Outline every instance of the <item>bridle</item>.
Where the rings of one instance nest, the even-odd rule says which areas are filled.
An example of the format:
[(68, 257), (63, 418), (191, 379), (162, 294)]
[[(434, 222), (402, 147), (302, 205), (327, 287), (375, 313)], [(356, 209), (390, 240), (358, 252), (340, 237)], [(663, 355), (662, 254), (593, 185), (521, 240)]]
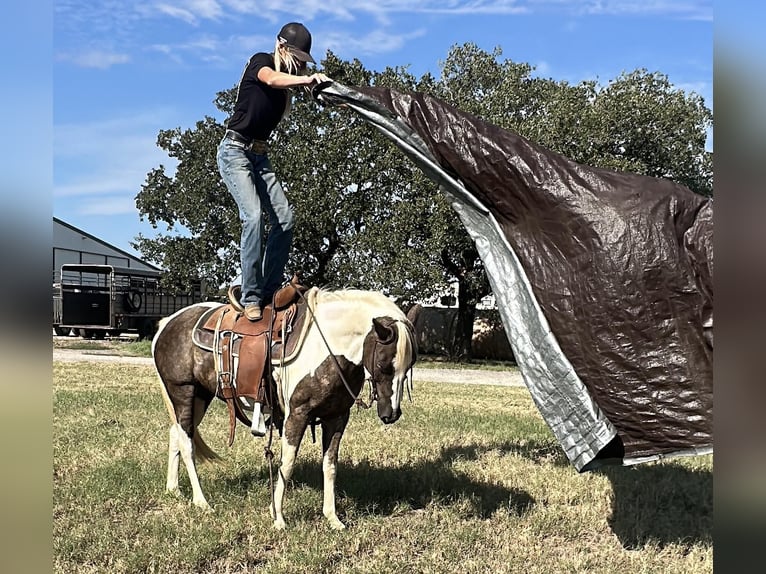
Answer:
[[(397, 339), (396, 335), (392, 335), (389, 339), (382, 341), (372, 334), (373, 340), (372, 352), (368, 355), (364, 353), (363, 360), (364, 367), (370, 374), (369, 380), (370, 384), (370, 403), (378, 400), (378, 381), (375, 374), (380, 372), (384, 366), (377, 355), (379, 347), (395, 344)], [(415, 341), (413, 329), (408, 321), (403, 321), (395, 319), (393, 324), (402, 323), (406, 328), (410, 337), (410, 341)], [(410, 370), (409, 377), (405, 376), (405, 383), (407, 379), (412, 380), (412, 370), (416, 357), (413, 349), (413, 354), (410, 364), (406, 370)], [(404, 384), (409, 393), (410, 387)]]
[(373, 342), (372, 352), (368, 355), (363, 353), (363, 364), (365, 368), (370, 374), (369, 380), (370, 384), (370, 406), (373, 402), (378, 400), (378, 382), (376, 379), (376, 372), (378, 372), (384, 367), (377, 356), (378, 349), (380, 345), (389, 345), (395, 343), (396, 337), (394, 336), (385, 341), (379, 341), (378, 337), (371, 334)]

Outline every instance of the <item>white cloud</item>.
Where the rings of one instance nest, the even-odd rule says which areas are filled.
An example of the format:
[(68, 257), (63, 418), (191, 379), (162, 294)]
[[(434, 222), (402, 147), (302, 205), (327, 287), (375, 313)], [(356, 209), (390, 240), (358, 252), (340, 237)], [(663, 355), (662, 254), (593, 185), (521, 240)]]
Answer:
[(146, 48), (161, 53), (179, 64), (195, 59), (210, 64), (230, 67), (234, 61), (238, 67), (250, 56), (257, 51), (268, 49), (275, 41), (274, 37), (263, 35), (234, 35), (224, 38), (220, 38), (206, 34), (182, 43), (172, 44), (152, 44)]
[(538, 77), (552, 77), (552, 67), (547, 61), (541, 61), (535, 64), (535, 70), (534, 74)]
[(116, 64), (124, 64), (130, 62), (130, 56), (127, 54), (96, 50), (89, 50), (84, 52), (69, 54), (58, 54), (57, 59), (61, 61), (68, 61), (80, 67), (88, 68), (107, 69)]
[[(89, 177), (79, 178), (71, 183), (63, 185), (55, 185), (54, 190), (54, 198), (67, 198), (91, 196), (108, 196), (116, 194), (125, 194), (130, 186), (131, 180), (135, 180), (135, 173), (129, 169), (121, 171), (115, 171), (105, 168), (102, 173), (95, 172)], [(138, 192), (138, 188), (134, 188), (133, 195)]]
[[(323, 35), (317, 46), (317, 53), (324, 54), (328, 48), (340, 56), (388, 53), (404, 48), (409, 40), (422, 36), (427, 32), (421, 29), (399, 34), (378, 29), (372, 31), (365, 35), (350, 36), (342, 33), (331, 33)], [(312, 53), (316, 50), (312, 49)]]
[(138, 213), (134, 199), (127, 197), (108, 197), (110, 198), (98, 199), (82, 202), (77, 210), (80, 215), (98, 215), (107, 216)]
[(189, 24), (196, 24), (198, 21), (197, 17), (190, 11), (176, 6), (168, 5), (163, 3), (157, 5), (155, 8), (160, 14), (184, 21)]
[(712, 109), (713, 105), (713, 86), (707, 82), (687, 82), (675, 84), (675, 87), (686, 92), (693, 92), (705, 98), (705, 105)]
[[(57, 58), (80, 66), (104, 68), (128, 61), (129, 55), (149, 48), (179, 62), (191, 57), (210, 63), (226, 62), (256, 48), (270, 47), (271, 37), (248, 46), (233, 46), (225, 33), (240, 34), (251, 26), (253, 30), (263, 31), (265, 21), (270, 28), (292, 19), (306, 22), (309, 27), (321, 16), (324, 29), (316, 33), (316, 39), (324, 38), (319, 54), (328, 46), (338, 53), (383, 53), (401, 48), (406, 39), (419, 34), (408, 29), (407, 15), (427, 14), (450, 15), (476, 14), (504, 16), (522, 13), (553, 13), (580, 18), (605, 14), (631, 16), (646, 15), (671, 18), (712, 20), (712, 0), (337, 0), (332, 2), (324, 0), (144, 0), (136, 4), (107, 0), (57, 0), (55, 24), (56, 47), (65, 53)], [(190, 37), (207, 24), (203, 39)], [(93, 45), (119, 47), (93, 51)], [(147, 20), (152, 21), (151, 32), (146, 25)], [(189, 26), (177, 26), (178, 21)]]
[(697, 20), (713, 21), (713, 9), (712, 0), (597, 0), (589, 0), (585, 2), (572, 2), (573, 5), (581, 4), (581, 12), (589, 14), (636, 15), (657, 15)]
[(58, 125), (54, 126), (54, 181), (53, 194), (55, 207), (74, 206), (77, 212), (91, 214), (135, 213), (134, 199), (145, 179), (148, 172), (162, 164), (170, 177), (174, 173), (175, 161), (156, 145), (156, 136), (158, 132), (172, 122), (170, 110), (155, 110), (147, 112), (110, 119), (106, 121)]

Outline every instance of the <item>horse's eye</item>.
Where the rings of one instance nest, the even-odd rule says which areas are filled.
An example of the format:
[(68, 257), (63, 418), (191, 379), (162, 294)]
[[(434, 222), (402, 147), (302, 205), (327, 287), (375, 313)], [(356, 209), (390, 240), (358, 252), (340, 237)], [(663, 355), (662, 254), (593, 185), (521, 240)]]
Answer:
[(394, 372), (394, 368), (392, 364), (387, 364), (377, 363), (376, 366), (377, 370), (381, 372), (382, 373), (388, 374)]

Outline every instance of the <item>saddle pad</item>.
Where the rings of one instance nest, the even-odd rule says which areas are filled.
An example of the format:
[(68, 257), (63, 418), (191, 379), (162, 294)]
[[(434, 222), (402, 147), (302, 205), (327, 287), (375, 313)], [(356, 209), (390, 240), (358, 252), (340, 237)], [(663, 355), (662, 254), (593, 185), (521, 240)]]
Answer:
[(287, 331), (285, 335), (285, 341), (281, 341), (281, 330), (279, 338), (275, 337), (271, 353), (271, 362), (273, 366), (279, 366), (291, 362), (297, 355), (301, 348), (304, 341), (310, 325), (313, 320), (313, 311), (308, 310), (308, 305), (304, 300), (296, 305), (294, 314), (290, 319), (287, 326)]
[(192, 340), (195, 345), (207, 351), (213, 351), (214, 337), (214, 333), (211, 331), (203, 329), (203, 327), (216, 312), (221, 312), (222, 307), (212, 307), (200, 316), (195, 325), (192, 331)]

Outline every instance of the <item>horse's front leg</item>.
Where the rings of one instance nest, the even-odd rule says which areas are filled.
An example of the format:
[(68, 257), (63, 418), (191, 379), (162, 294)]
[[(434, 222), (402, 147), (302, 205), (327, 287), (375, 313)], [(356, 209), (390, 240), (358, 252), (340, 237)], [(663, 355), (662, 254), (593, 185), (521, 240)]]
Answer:
[(340, 441), (349, 419), (349, 414), (347, 411), (344, 415), (321, 424), (322, 434), (324, 491), (323, 496), (323, 513), (333, 529), (345, 529), (345, 525), (340, 521), (336, 514), (335, 485)]
[(280, 530), (286, 528), (282, 509), (286, 484), (290, 480), (302, 438), (308, 425), (308, 417), (291, 411), (284, 422), (281, 444), (281, 457), (277, 483), (275, 487), (271, 512), (274, 521), (273, 527)]

